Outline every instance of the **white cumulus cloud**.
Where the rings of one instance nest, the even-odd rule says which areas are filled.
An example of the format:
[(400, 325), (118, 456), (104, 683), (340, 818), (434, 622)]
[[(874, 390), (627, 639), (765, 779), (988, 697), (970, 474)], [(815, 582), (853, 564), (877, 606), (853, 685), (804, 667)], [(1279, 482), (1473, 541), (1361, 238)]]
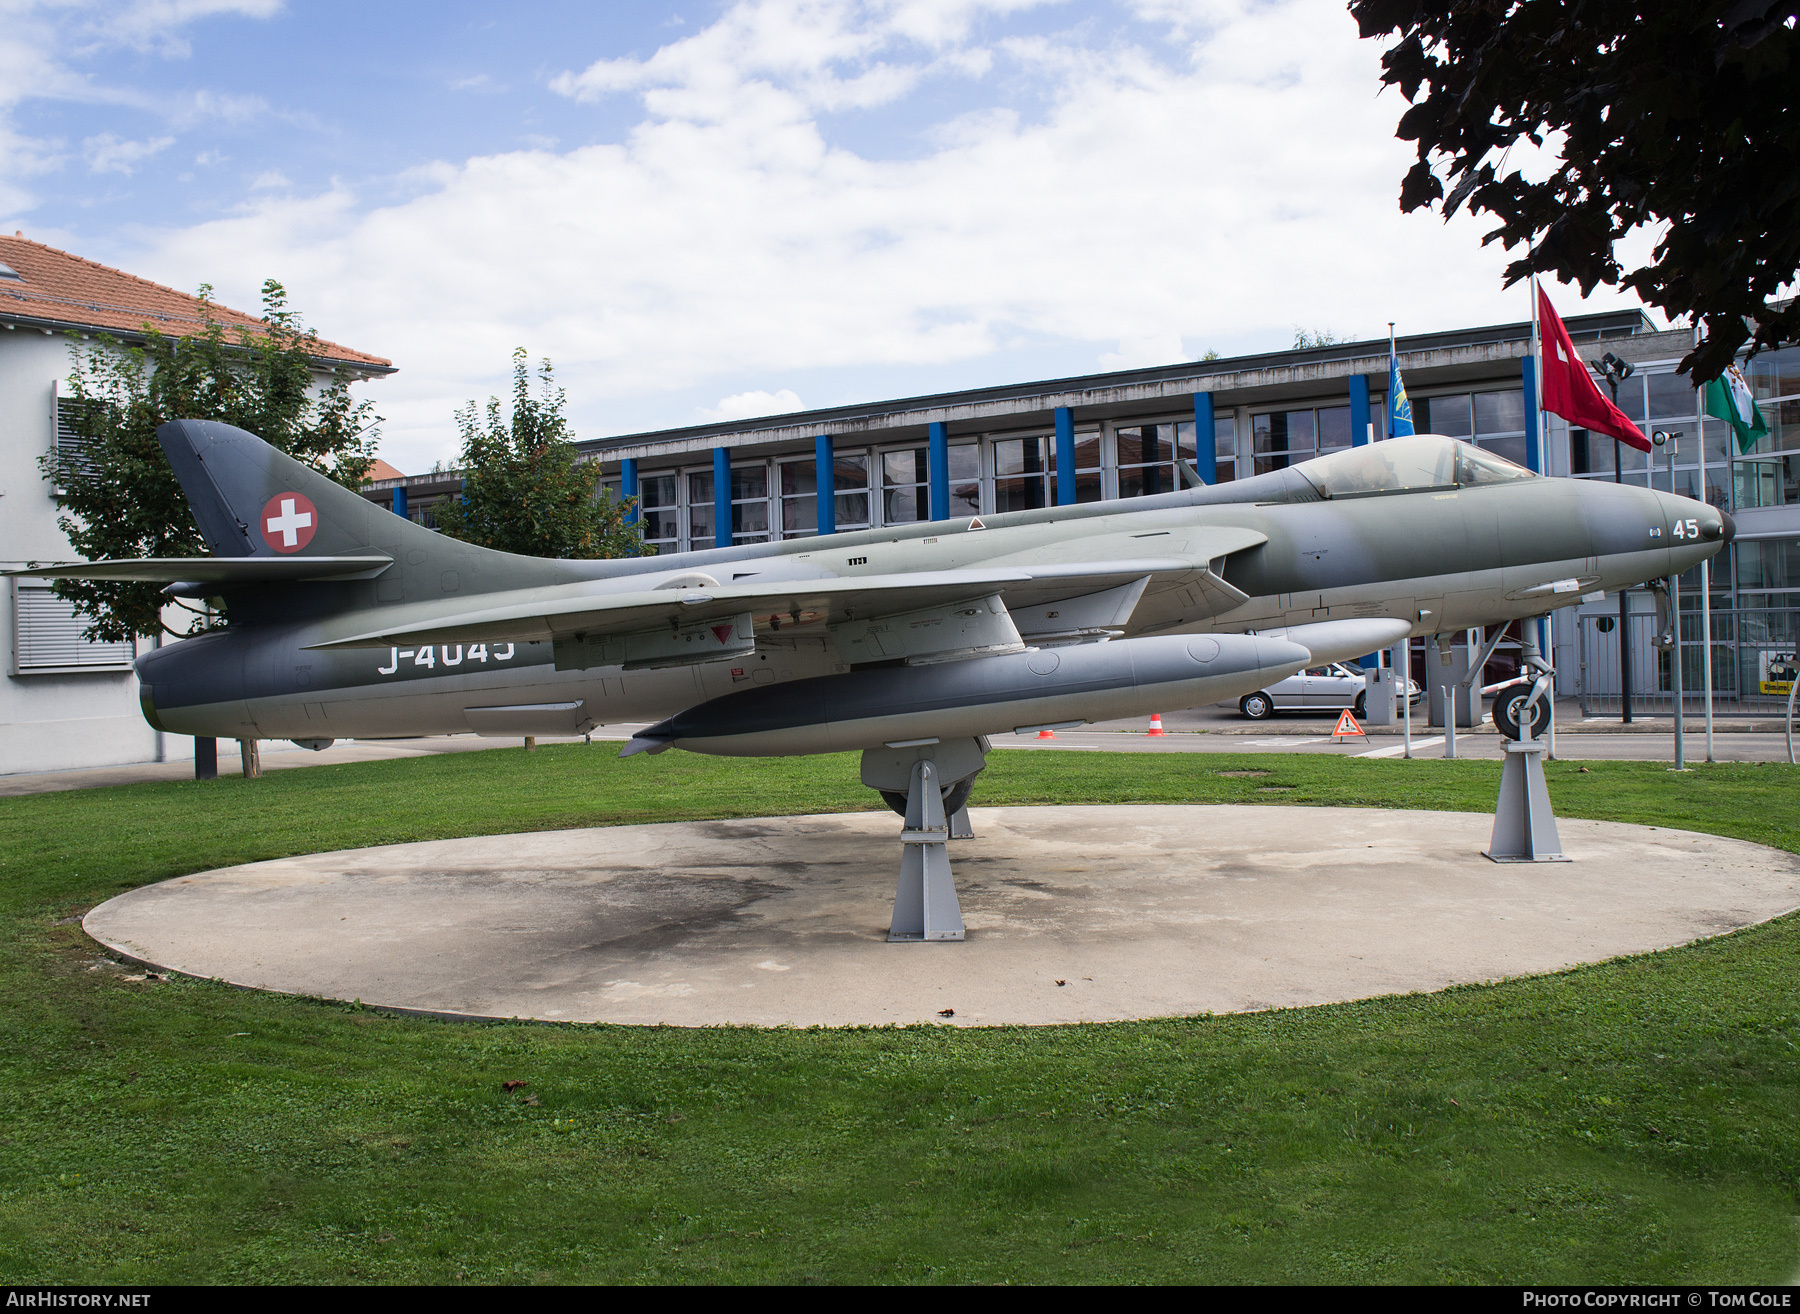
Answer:
[(800, 397), (791, 389), (782, 389), (774, 393), (761, 390), (748, 391), (722, 398), (715, 407), (699, 409), (701, 414), (707, 421), (725, 421), (796, 412), (804, 409)]
[[(978, 0), (743, 0), (643, 57), (575, 61), (552, 85), (577, 102), (637, 105), (636, 123), (612, 139), (434, 161), (398, 179), (254, 197), (242, 212), (190, 227), (144, 232), (130, 267), (179, 287), (212, 281), (228, 303), (253, 305), (262, 278), (277, 276), (324, 336), (395, 359), (402, 372), (370, 391), (388, 416), (386, 456), (406, 469), (455, 455), (450, 415), (464, 397), (497, 389), (515, 345), (553, 359), (583, 437), (801, 403), (879, 398), (874, 379), (954, 368), (967, 379), (985, 357), (1010, 353), (996, 383), (1050, 371), (1022, 361), (1038, 346), (1094, 370), (1288, 345), (1296, 321), (1341, 332), (1378, 330), (1391, 318), (1406, 332), (1527, 317), (1524, 294), (1499, 290), (1504, 253), (1479, 246), (1482, 221), (1399, 214), (1396, 196), (1412, 152), (1392, 135), (1404, 101), (1379, 91), (1379, 47), (1360, 40), (1340, 0), (1158, 0), (1138, 8), (1045, 6), (1031, 38), (989, 39), (992, 15), (1011, 6)], [(857, 149), (841, 115), (894, 114), (905, 150)]]

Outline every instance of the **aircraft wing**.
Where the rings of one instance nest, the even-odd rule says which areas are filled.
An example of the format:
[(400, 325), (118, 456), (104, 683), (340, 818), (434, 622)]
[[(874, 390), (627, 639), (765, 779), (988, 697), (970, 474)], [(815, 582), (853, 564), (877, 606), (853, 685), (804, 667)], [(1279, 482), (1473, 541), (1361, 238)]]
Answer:
[(114, 582), (176, 583), (189, 582), (239, 585), (372, 577), (392, 564), (391, 556), (380, 555), (263, 557), (203, 557), (160, 559), (127, 559), (30, 567), (1, 572), (8, 575)]
[(310, 646), (321, 649), (366, 648), (457, 642), (547, 641), (585, 633), (618, 634), (664, 627), (672, 620), (685, 626), (752, 613), (760, 621), (772, 616), (781, 624), (813, 622), (944, 605), (999, 591), (1032, 578), (1019, 569), (975, 569), (860, 577), (770, 581), (702, 587), (606, 593), (535, 590), (531, 601), (471, 608), (466, 599), (436, 606), (429, 615), (397, 620), (393, 625)]
[(1158, 585), (1199, 584), (1206, 600), (1198, 614), (1215, 614), (1237, 605), (1244, 597), (1208, 570), (1208, 561), (1265, 540), (1256, 530), (1221, 530), (1177, 555), (1016, 563), (990, 567), (871, 576), (750, 581), (685, 589), (596, 592), (592, 583), (531, 590), (529, 597), (509, 603), (499, 594), (483, 607), (462, 598), (396, 610), (388, 624), (309, 645), (316, 649), (381, 648), (445, 643), (550, 641), (584, 635), (616, 635), (751, 616), (757, 628), (775, 631), (913, 612), (1001, 593), (1010, 609), (1091, 594), (1147, 577)]

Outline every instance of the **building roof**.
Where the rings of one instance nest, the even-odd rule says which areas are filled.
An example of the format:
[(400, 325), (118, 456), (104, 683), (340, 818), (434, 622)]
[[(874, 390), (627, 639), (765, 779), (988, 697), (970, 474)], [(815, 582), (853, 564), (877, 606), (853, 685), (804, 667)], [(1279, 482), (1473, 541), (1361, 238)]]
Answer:
[(375, 458), (365, 476), (365, 484), (377, 481), (401, 480), (407, 477), (395, 467), (381, 458)]
[[(0, 320), (50, 330), (106, 331), (129, 337), (140, 336), (146, 324), (170, 337), (193, 336), (202, 329), (207, 312), (228, 329), (261, 333), (269, 327), (261, 318), (215, 303), (202, 303), (198, 298), (16, 235), (0, 237)], [(388, 360), (321, 339), (314, 339), (314, 359), (375, 374), (393, 373), (396, 367)]]
[[(954, 436), (996, 427), (1049, 426), (1055, 408), (1070, 407), (1079, 422), (1144, 414), (1191, 403), (1194, 393), (1208, 393), (1229, 405), (1344, 394), (1350, 374), (1368, 374), (1385, 384), (1390, 342), (1384, 338), (973, 389), (577, 441), (579, 451), (611, 464), (623, 458), (677, 458), (717, 447), (741, 448), (750, 456), (810, 442), (815, 435), (906, 442), (923, 437), (930, 422), (945, 423)], [(1408, 384), (1452, 383), (1488, 375), (1528, 353), (1532, 326), (1528, 321), (1398, 337), (1395, 347)], [(1564, 322), (1576, 341), (1664, 336), (1641, 310), (1626, 310), (1569, 316)]]

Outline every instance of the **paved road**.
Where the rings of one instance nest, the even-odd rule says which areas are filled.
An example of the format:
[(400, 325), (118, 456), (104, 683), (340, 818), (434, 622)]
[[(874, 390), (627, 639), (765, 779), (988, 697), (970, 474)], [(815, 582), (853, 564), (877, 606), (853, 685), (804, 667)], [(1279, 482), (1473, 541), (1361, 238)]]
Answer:
[[(1026, 736), (995, 736), (994, 747), (1046, 751), (1105, 751), (1219, 753), (1299, 752), (1384, 758), (1403, 756), (1404, 744), (1398, 727), (1375, 728), (1366, 739), (1331, 740), (1337, 714), (1283, 714), (1265, 723), (1251, 723), (1231, 709), (1199, 708), (1164, 715), (1165, 736), (1150, 737), (1146, 719), (1102, 723), (1042, 740)], [(1674, 761), (1670, 721), (1645, 719), (1626, 729), (1614, 719), (1582, 720), (1573, 701), (1558, 709), (1557, 757), (1573, 760)], [(341, 741), (323, 752), (302, 751), (283, 742), (263, 744), (262, 765), (265, 771), (456, 752), (491, 750), (521, 751), (521, 741), (461, 735), (401, 740)], [(131, 783), (192, 778), (191, 762), (181, 761), (42, 773), (0, 776), (0, 797)], [(1777, 720), (1754, 732), (1743, 721), (1729, 721), (1714, 733), (1714, 758), (1719, 761), (1786, 762), (1786, 745)], [(1503, 751), (1491, 725), (1457, 733), (1457, 757), (1498, 759)], [(1413, 755), (1427, 760), (1447, 756), (1443, 731), (1415, 725)], [(1689, 763), (1705, 762), (1705, 738), (1697, 721), (1688, 726), (1685, 755)], [(239, 775), (239, 758), (231, 741), (222, 741), (219, 756), (220, 776)], [(594, 732), (595, 741), (625, 740), (641, 725), (614, 725)], [(539, 738), (539, 744), (582, 742), (582, 738)]]

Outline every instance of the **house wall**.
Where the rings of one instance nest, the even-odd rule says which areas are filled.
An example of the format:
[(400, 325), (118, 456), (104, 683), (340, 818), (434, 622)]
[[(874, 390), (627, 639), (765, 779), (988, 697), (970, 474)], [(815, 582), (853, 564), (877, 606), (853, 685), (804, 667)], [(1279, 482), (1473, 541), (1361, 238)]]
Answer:
[[(74, 674), (13, 674), (15, 581), (0, 581), (0, 656), (5, 659), (0, 681), (0, 774), (110, 765), (192, 756), (192, 739), (159, 735), (144, 720), (138, 705), (138, 681), (131, 671), (99, 671)], [(37, 462), (53, 446), (56, 382), (70, 373), (69, 340), (28, 327), (0, 327), (0, 570), (21, 567), (33, 561), (80, 559), (57, 524), (58, 506)]]

